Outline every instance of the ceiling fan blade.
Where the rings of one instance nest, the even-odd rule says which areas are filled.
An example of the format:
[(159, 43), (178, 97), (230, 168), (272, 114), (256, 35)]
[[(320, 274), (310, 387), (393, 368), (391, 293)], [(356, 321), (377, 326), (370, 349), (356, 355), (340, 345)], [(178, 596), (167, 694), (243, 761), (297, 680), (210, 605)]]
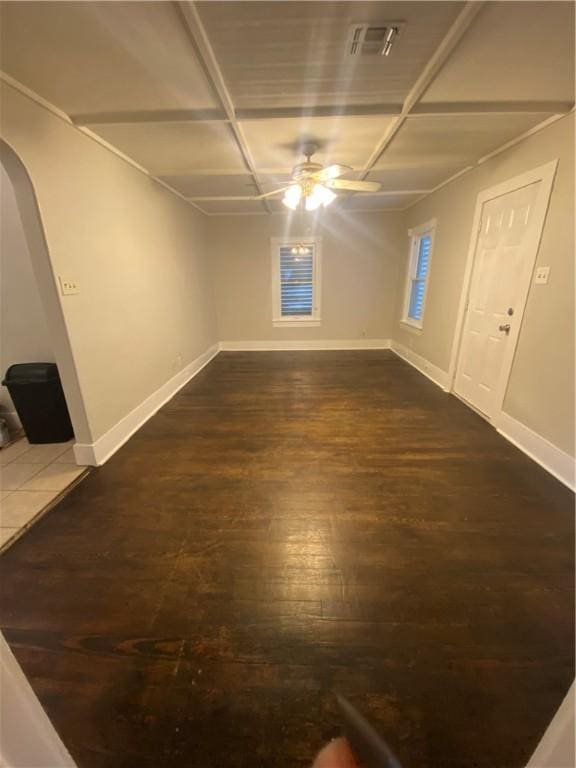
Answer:
[(350, 166), (339, 164), (333, 164), (314, 173), (310, 174), (310, 178), (321, 181), (333, 180), (346, 173), (353, 170)]
[(289, 186), (282, 187), (266, 193), (256, 196), (252, 199), (260, 200), (263, 199), (268, 198), (281, 193), (289, 189), (291, 185), (287, 185)]
[(380, 190), (381, 186), (379, 182), (360, 181), (336, 179), (332, 179), (324, 182), (325, 186), (332, 189), (353, 191), (356, 192), (376, 192)]

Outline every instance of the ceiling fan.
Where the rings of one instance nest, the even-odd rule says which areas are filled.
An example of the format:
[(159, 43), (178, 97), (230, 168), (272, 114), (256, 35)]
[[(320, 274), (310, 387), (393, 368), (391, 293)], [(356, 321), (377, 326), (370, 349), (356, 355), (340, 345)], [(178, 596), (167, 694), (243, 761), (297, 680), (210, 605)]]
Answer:
[(257, 199), (267, 198), (284, 193), (282, 201), (285, 206), (293, 210), (303, 208), (307, 211), (313, 211), (319, 208), (328, 206), (338, 197), (333, 190), (343, 190), (353, 192), (377, 192), (382, 185), (377, 182), (347, 180), (340, 177), (353, 170), (350, 166), (335, 164), (324, 167), (318, 163), (312, 162), (311, 158), (317, 151), (317, 144), (309, 143), (302, 146), (302, 152), (307, 160), (295, 166), (292, 172), (292, 180), (288, 185), (267, 193), (260, 195)]

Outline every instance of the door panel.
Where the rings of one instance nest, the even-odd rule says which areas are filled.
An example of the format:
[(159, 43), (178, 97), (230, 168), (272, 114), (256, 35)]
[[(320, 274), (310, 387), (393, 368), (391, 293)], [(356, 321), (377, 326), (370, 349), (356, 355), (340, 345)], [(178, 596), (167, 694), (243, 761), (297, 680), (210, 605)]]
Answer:
[(483, 207), (471, 281), (454, 389), (456, 393), (488, 417), (492, 415), (495, 394), (499, 387), (507, 345), (514, 342), (519, 329), (515, 317), (517, 301), (528, 270), (532, 269), (530, 246), (533, 238), (539, 236), (531, 225), (540, 181), (485, 202)]

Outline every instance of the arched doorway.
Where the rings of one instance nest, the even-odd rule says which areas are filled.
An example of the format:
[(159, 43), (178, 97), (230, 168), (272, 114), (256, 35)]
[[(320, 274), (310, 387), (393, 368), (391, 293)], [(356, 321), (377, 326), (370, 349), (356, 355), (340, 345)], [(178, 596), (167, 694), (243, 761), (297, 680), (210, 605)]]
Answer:
[(58, 366), (74, 430), (76, 443), (91, 443), (92, 439), (75, 365), (65, 320), (59, 298), (56, 279), (54, 274), (40, 213), (32, 181), (26, 168), (17, 154), (8, 143), (0, 138), (0, 163), (5, 174), (12, 186), (37, 287), (55, 360)]
[[(67, 331), (38, 206), (30, 177), (18, 156), (5, 142), (0, 140), (1, 228), (2, 251), (1, 256), (1, 376), (13, 363), (57, 363), (75, 435), (75, 443), (59, 436), (53, 442), (29, 440), (23, 434), (15, 407), (7, 391), (2, 387), (0, 415), (11, 427), (10, 442), (1, 448), (2, 473), (0, 484), (2, 512), (0, 523), (0, 550), (10, 546), (43, 514), (54, 506), (65, 492), (85, 475), (86, 469), (77, 458), (75, 447), (78, 441), (91, 439)], [(45, 412), (43, 406), (31, 396), (30, 407), (38, 407), (39, 414)]]

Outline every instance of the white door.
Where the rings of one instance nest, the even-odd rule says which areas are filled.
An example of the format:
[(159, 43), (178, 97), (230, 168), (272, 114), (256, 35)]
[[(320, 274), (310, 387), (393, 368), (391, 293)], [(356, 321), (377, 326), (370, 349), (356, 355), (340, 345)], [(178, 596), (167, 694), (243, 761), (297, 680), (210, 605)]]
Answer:
[(535, 213), (537, 196), (542, 182), (539, 181), (486, 201), (483, 205), (480, 228), (477, 243), (454, 388), (455, 392), (480, 412), (490, 418), (499, 404), (498, 399), (508, 377), (507, 352), (514, 349), (524, 306), (518, 306), (524, 300), (533, 269), (535, 255), (543, 221)]

